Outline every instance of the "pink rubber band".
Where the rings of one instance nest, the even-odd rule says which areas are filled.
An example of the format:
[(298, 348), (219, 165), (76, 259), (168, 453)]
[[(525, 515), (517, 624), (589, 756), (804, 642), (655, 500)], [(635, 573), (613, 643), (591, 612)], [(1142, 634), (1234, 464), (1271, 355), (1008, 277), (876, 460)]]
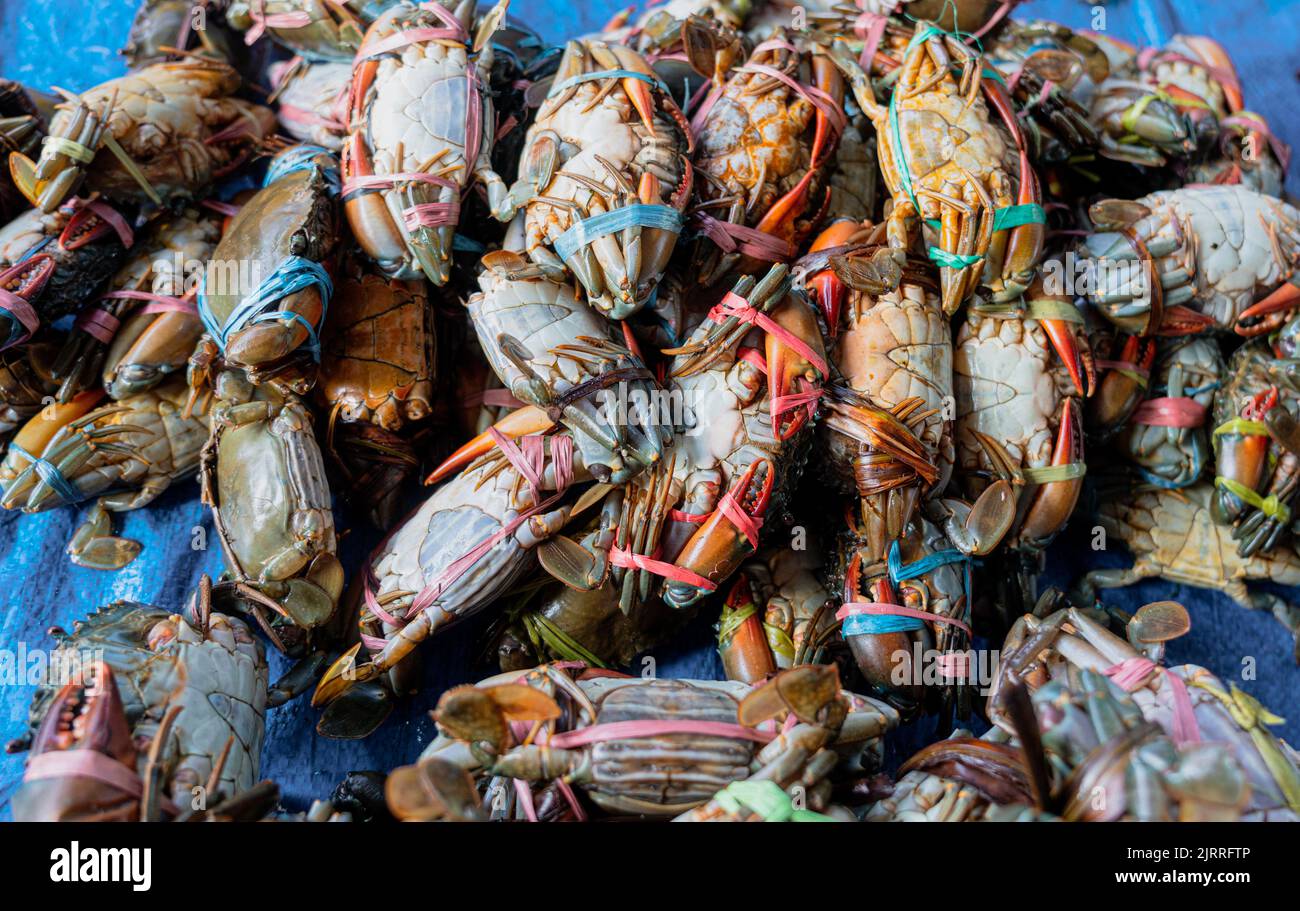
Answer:
[(538, 822), (538, 818), (535, 809), (531, 787), (526, 781), (516, 778), (513, 782), (518, 799), (528, 821), (533, 822)]
[(725, 253), (738, 252), (763, 262), (788, 262), (796, 252), (792, 244), (758, 229), (718, 219), (700, 212), (694, 219), (698, 231), (709, 239)]
[[(847, 116), (831, 96), (822, 89), (802, 83), (777, 68), (764, 64), (749, 63), (739, 68), (740, 72), (758, 73), (772, 77), (783, 83), (810, 103), (829, 121), (832, 130), (837, 136), (842, 133), (847, 124)], [(812, 167), (817, 167), (822, 162), (815, 162)]]
[(287, 29), (302, 28), (312, 25), (312, 19), (307, 11), (294, 11), (269, 15), (265, 13), (264, 0), (255, 0), (248, 12), (254, 24), (245, 35), (245, 44), (251, 46), (263, 35), (268, 28), (282, 28)]
[(462, 400), (464, 405), (469, 406), (482, 405), (490, 407), (503, 407), (514, 408), (525, 407), (525, 403), (518, 399), (506, 389), (499, 387), (494, 387), (467, 396)]
[(931, 613), (922, 610), (899, 605), (877, 602), (847, 602), (837, 611), (835, 618), (841, 621), (850, 615), (865, 614), (884, 616), (892, 615), (910, 617), (929, 622), (955, 626), (964, 631), (968, 636), (972, 635), (970, 626), (959, 619)]
[(658, 720), (640, 720), (605, 723), (551, 735), (546, 746), (559, 749), (566, 749), (614, 740), (631, 739), (677, 734), (691, 734), (766, 743), (776, 738), (773, 733), (754, 729), (742, 725), (719, 722), (662, 719)]
[(207, 208), (210, 210), (226, 216), (233, 216), (238, 215), (241, 210), (241, 206), (223, 202), (212, 199), (206, 199), (199, 202), (200, 206)]
[(702, 524), (708, 520), (710, 514), (697, 514), (687, 513), (675, 508), (669, 511), (669, 516), (672, 520), (680, 522), (686, 522), (692, 524)]
[[(855, 34), (864, 42), (863, 50), (859, 58), (859, 64), (865, 72), (869, 70), (873, 59), (883, 40), (888, 22), (888, 17), (878, 13), (864, 11), (855, 21), (853, 26)], [(860, 9), (865, 7), (865, 0), (857, 0), (857, 4)]]
[(117, 234), (123, 246), (129, 249), (133, 245), (134, 239), (133, 231), (123, 216), (106, 203), (100, 200), (89, 200), (73, 199), (74, 208), (83, 208), (95, 214), (105, 221)]
[(29, 302), (20, 296), (0, 287), (0, 311), (8, 311), (23, 327), (24, 333), (10, 343), (0, 346), (0, 350), (23, 343), (32, 337), (40, 325), (39, 316)]
[(1158, 672), (1169, 685), (1173, 713), (1171, 737), (1178, 746), (1202, 742), (1192, 703), (1184, 681), (1179, 677), (1144, 656), (1134, 656), (1106, 669), (1102, 672), (1114, 681), (1123, 690), (1130, 693), (1140, 688), (1153, 671)]
[[(93, 749), (80, 749), (52, 751), (33, 756), (28, 761), (23, 780), (30, 781), (77, 777), (90, 778), (115, 788), (134, 798), (140, 798), (143, 794), (143, 785), (138, 773), (112, 757)], [(168, 814), (177, 816), (178, 810), (174, 803), (164, 796), (160, 796), (159, 805)]]
[(1131, 419), (1134, 423), (1153, 426), (1177, 428), (1194, 428), (1204, 425), (1207, 417), (1207, 408), (1193, 399), (1186, 397), (1160, 397), (1146, 400), (1140, 403), (1134, 411)]
[(282, 120), (291, 122), (324, 127), (334, 132), (342, 133), (347, 131), (347, 125), (335, 119), (323, 117), (315, 112), (285, 103), (279, 103), (278, 108), (278, 113)]
[(748, 346), (740, 348), (737, 352), (737, 359), (748, 362), (766, 376), (768, 372), (767, 364), (764, 354), (756, 348)]
[(655, 558), (633, 553), (616, 546), (610, 549), (609, 556), (610, 563), (617, 567), (642, 570), (678, 582), (691, 585), (707, 591), (716, 591), (717, 584), (706, 578), (682, 567)]
[(110, 344), (120, 325), (120, 321), (116, 316), (97, 306), (93, 306), (80, 312), (74, 323), (74, 328), (85, 332), (104, 344)]
[(762, 523), (761, 517), (751, 517), (736, 500), (733, 493), (729, 490), (719, 498), (717, 508), (746, 538), (753, 550), (758, 550), (759, 534), (759, 529)]
[(805, 342), (761, 312), (750, 306), (746, 300), (733, 292), (729, 292), (709, 311), (708, 318), (713, 321), (719, 323), (726, 317), (734, 317), (741, 321), (750, 323), (777, 337), (780, 341), (799, 353), (825, 377), (829, 375), (826, 361)]

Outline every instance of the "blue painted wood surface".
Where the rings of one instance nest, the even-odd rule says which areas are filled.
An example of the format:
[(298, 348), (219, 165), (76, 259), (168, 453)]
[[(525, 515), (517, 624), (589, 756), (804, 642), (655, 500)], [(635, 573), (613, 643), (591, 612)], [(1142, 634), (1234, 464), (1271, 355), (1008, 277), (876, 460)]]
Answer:
[[(63, 552), (81, 512), (69, 508), (34, 516), (0, 515), (0, 650), (48, 648), (47, 627), (68, 624), (97, 606), (122, 597), (177, 608), (202, 573), (218, 574), (222, 563), (216, 547), (194, 549), (195, 529), (212, 542), (211, 523), (193, 481), (182, 481), (148, 509), (117, 519), (122, 533), (145, 543), (141, 557), (121, 572), (109, 574), (73, 567)], [(475, 662), (482, 622), (456, 629), (425, 651), (426, 686), (422, 696), (399, 709), (384, 727), (367, 741), (352, 743), (323, 740), (314, 734), (315, 714), (304, 701), (270, 712), (262, 772), (283, 784), (287, 804), (296, 808), (325, 793), (350, 769), (385, 769), (412, 760), (434, 732), (426, 713), (443, 686), (475, 679), (484, 668)], [(1178, 32), (1210, 34), (1228, 46), (1246, 86), (1247, 100), (1292, 146), (1300, 146), (1296, 48), (1300, 45), (1300, 7), (1284, 0), (1243, 0), (1221, 4), (1176, 4), (1151, 0), (1115, 0), (1105, 7), (1105, 31), (1131, 41), (1156, 45)], [(1108, 594), (1108, 600), (1130, 610), (1148, 601), (1172, 597), (1188, 605), (1195, 620), (1192, 633), (1169, 649), (1172, 662), (1196, 662), (1239, 684), (1290, 719), (1284, 730), (1293, 743), (1300, 740), (1300, 674), (1292, 663), (1290, 639), (1270, 616), (1245, 611), (1218, 595), (1154, 581)], [(80, 91), (124, 71), (115, 50), (124, 43), (134, 1), (0, 0), (0, 75), (43, 87), (53, 84)], [(511, 12), (553, 41), (601, 27), (622, 1), (514, 0)], [(675, 644), (654, 654), (660, 675), (720, 677), (706, 622), (695, 623)], [(1087, 567), (1127, 565), (1128, 556), (1118, 552), (1093, 554), (1081, 528), (1075, 527), (1054, 545), (1046, 582), (1065, 585)], [(1075, 27), (1090, 27), (1095, 7), (1075, 0), (1030, 0), (1015, 15), (1056, 19)], [(0, 742), (23, 731), (32, 686), (0, 684)], [(9, 817), (9, 800), (21, 776), (22, 756), (0, 756), (0, 819)], [(343, 557), (349, 571), (358, 566), (375, 537), (359, 527), (344, 538)], [(905, 756), (927, 736), (923, 724), (892, 737), (891, 753)], [(1243, 661), (1254, 662), (1254, 679), (1242, 679)], [(339, 527), (351, 530), (350, 518), (340, 510)]]

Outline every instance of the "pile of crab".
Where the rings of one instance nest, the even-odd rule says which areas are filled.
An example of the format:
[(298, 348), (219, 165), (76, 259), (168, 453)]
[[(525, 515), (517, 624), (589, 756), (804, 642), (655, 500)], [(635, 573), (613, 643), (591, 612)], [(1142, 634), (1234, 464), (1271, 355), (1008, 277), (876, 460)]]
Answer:
[[(146, 0), (131, 33), (128, 74), (78, 94), (0, 85), (8, 166), (0, 193), (0, 507), (30, 512), (92, 502), (67, 551), (79, 566), (117, 571), (143, 552), (113, 521), (195, 476), (225, 563), (182, 612), (118, 602), (59, 638), (62, 650), (108, 649), (82, 678), (38, 694), (24, 745), (33, 751), (14, 814), (33, 819), (249, 819), (280, 815), (275, 784), (256, 781), (267, 708), (311, 690), (322, 737), (365, 738), (418, 691), (444, 631), (466, 620), (501, 673), (436, 699), (437, 736), (414, 765), (352, 776), (304, 818), (561, 820), (624, 814), (699, 820), (908, 819), (1274, 819), (1300, 816), (1298, 756), (1266, 729), (1281, 719), (1201, 667), (1162, 668), (1163, 649), (1192, 623), (1172, 601), (1127, 616), (1100, 603), (1097, 592), (1152, 576), (1221, 591), (1244, 607), (1268, 609), (1300, 643), (1300, 610), (1248, 581), (1300, 585), (1300, 212), (1282, 197), (1289, 151), (1245, 104), (1231, 60), (1214, 40), (1187, 35), (1146, 50), (1049, 22), (1014, 20), (1010, 2), (807, 4), (669, 0), (555, 47), (476, 0), (232, 0), (206, 30), (190, 30), (183, 5)], [(1071, 520), (1111, 536), (1136, 556), (1132, 568), (1091, 571), (1066, 595), (1038, 589), (1052, 543)], [(701, 624), (714, 632), (719, 680), (672, 680), (625, 673)], [(946, 736), (884, 776), (887, 733), (929, 715)], [(289, 677), (268, 687), (265, 644), (296, 661)], [(344, 532), (376, 545), (358, 566), (339, 559)], [(978, 644), (1005, 640), (999, 667), (983, 669)]]

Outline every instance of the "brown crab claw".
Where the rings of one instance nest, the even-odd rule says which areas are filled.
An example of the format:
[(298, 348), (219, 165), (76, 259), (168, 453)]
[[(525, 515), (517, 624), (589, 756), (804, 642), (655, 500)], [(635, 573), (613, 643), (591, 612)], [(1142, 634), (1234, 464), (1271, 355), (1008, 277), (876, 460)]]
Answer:
[(1156, 346), (1154, 339), (1146, 339), (1127, 335), (1117, 361), (1133, 367), (1106, 370), (1088, 404), (1088, 424), (1092, 431), (1104, 438), (1120, 430), (1146, 394), (1147, 376), (1154, 361)]
[(748, 727), (753, 727), (781, 716), (787, 712), (793, 713), (799, 721), (815, 725), (822, 721), (826, 709), (840, 700), (840, 681), (837, 666), (831, 665), (804, 665), (786, 670), (751, 692), (742, 700), (738, 709), (738, 723)]
[(432, 716), (440, 728), (451, 737), (471, 743), (488, 743), (499, 753), (511, 740), (510, 722), (537, 722), (551, 720), (560, 716), (562, 710), (552, 697), (537, 689), (521, 684), (503, 684), (486, 687), (468, 685), (454, 687), (443, 694)]
[[(401, 270), (406, 256), (406, 243), (400, 228), (393, 219), (380, 189), (361, 188), (343, 195), (344, 211), (350, 227), (357, 241), (384, 273), (390, 275)], [(343, 173), (350, 178), (373, 176), (373, 169), (362, 132), (357, 132), (344, 144), (342, 159)], [(362, 78), (371, 62), (358, 66), (358, 77), (353, 86), (369, 84)]]
[[(34, 765), (41, 757), (56, 753), (95, 752), (121, 763), (127, 776), (134, 770), (137, 754), (125, 708), (112, 673), (106, 664), (98, 662), (86, 670), (92, 675), (87, 681), (66, 684), (51, 701), (41, 725), (32, 741), (30, 762)], [(138, 796), (90, 772), (79, 774), (74, 770), (62, 770), (47, 777), (39, 776), (29, 780), (12, 796), (13, 817), (19, 821), (129, 821), (140, 818), (140, 804)]]
[[(1002, 267), (1002, 283), (1007, 294), (1014, 295), (1023, 292), (1030, 284), (1043, 253), (1046, 236), (1046, 224), (1040, 221), (1030, 221), (1009, 229)], [(1020, 152), (1020, 184), (1016, 203), (1021, 206), (1041, 204), (1041, 192), (1036, 174), (1030, 164), (1027, 152), (1023, 147)]]
[[(497, 444), (490, 433), (484, 432), (461, 446), (428, 475), (422, 483), (429, 485), (438, 483), (493, 449)], [(493, 426), (496, 430), (511, 439), (551, 429), (555, 424), (547, 415), (545, 410), (535, 405), (527, 405), (509, 413)]]
[[(1216, 434), (1215, 444), (1216, 472), (1219, 477), (1253, 491), (1258, 491), (1263, 483), (1268, 466), (1272, 439), (1267, 433), (1245, 433), (1229, 425)], [(1219, 524), (1233, 523), (1247, 508), (1247, 504), (1227, 487), (1216, 484), (1211, 501), (1211, 516)], [(1272, 409), (1271, 403), (1276, 401), (1276, 394), (1272, 389), (1250, 399), (1246, 407), (1241, 410), (1244, 420), (1255, 420)]]
[[(745, 533), (738, 527), (736, 518), (728, 514), (733, 510), (719, 505), (699, 527), (686, 543), (675, 562), (677, 566), (715, 583), (727, 578), (754, 549)], [(759, 458), (750, 464), (740, 479), (733, 484), (728, 494), (732, 506), (747, 515), (756, 527), (764, 515), (770, 501), (776, 470), (768, 460)], [(694, 604), (711, 590), (686, 581), (671, 579), (664, 585), (663, 598), (671, 607), (682, 609)]]
[[(300, 319), (278, 318), (277, 319), (251, 323), (231, 335), (226, 348), (227, 360), (236, 364), (253, 366), (273, 364), (291, 355), (309, 340), (308, 329)], [(275, 310), (296, 314), (313, 326), (319, 327), (325, 316), (325, 302), (318, 286), (313, 285), (281, 298), (275, 305)]]
[(415, 764), (396, 768), (388, 776), (384, 784), (385, 799), (390, 812), (400, 821), (424, 822), (445, 821), (484, 821), (480, 795), (475, 788), (473, 778), (462, 768), (438, 757), (427, 757)]
[(362, 644), (356, 643), (337, 659), (326, 671), (318, 683), (311, 700), (312, 707), (319, 708), (324, 707), (342, 696), (359, 683), (376, 678), (380, 672), (373, 663), (359, 664), (357, 661)]
[(1233, 330), (1239, 335), (1246, 337), (1254, 337), (1276, 329), (1286, 317), (1267, 319), (1271, 315), (1288, 313), (1300, 307), (1300, 286), (1288, 282), (1280, 286), (1262, 300), (1243, 311), (1238, 317)]
[(753, 684), (764, 679), (778, 670), (763, 625), (763, 615), (757, 610), (749, 578), (742, 572), (737, 577), (727, 596), (719, 630), (718, 649), (727, 678)]
[[(1026, 514), (1019, 533), (1019, 539), (1031, 546), (1036, 546), (1047, 542), (1062, 528), (1074, 509), (1083, 486), (1082, 476), (1046, 482), (1040, 485)], [(1077, 415), (1077, 407), (1071, 398), (1065, 398), (1062, 404), (1059, 428), (1051, 462), (1051, 467), (1063, 467), (1083, 461), (1082, 440)]]

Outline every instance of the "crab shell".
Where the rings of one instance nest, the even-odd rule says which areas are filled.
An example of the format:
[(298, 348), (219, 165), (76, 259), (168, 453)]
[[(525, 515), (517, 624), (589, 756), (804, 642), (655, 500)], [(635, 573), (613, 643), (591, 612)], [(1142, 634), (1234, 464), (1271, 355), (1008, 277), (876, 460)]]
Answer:
[[(505, 186), (489, 165), (495, 133), (495, 116), (488, 81), (492, 60), (491, 46), (475, 54), (475, 45), (445, 39), (413, 40), (391, 52), (382, 49), (385, 42), (426, 29), (448, 30), (448, 23), (431, 9), (400, 2), (378, 18), (368, 30), (353, 68), (350, 102), (351, 132), (344, 144), (342, 167), (345, 182), (425, 172), (438, 181), (403, 180), (392, 185), (347, 187), (343, 205), (354, 236), (384, 274), (409, 281), (424, 276), (438, 286), (449, 281), (453, 238), (459, 217), (461, 194), (475, 176), (483, 180), (494, 212), (504, 202)], [(471, 22), (474, 2), (448, 7), (436, 2), (433, 7), (458, 18), (463, 32)], [(422, 214), (439, 208), (443, 211), (424, 220)]]
[[(76, 191), (84, 196), (96, 192), (114, 201), (131, 202), (149, 199), (157, 204), (197, 194), (244, 161), (253, 145), (274, 131), (274, 114), (267, 108), (232, 97), (242, 82), (236, 70), (222, 62), (194, 57), (183, 62), (157, 64), (100, 85), (66, 102), (50, 122), (50, 135), (89, 147), (95, 159), (85, 164), (47, 142), (37, 163), (16, 153), (9, 158), (15, 183), (34, 205), (49, 213)], [(147, 191), (106, 146), (105, 129), (141, 171), (151, 188)]]
[[(1226, 369), (1216, 341), (1204, 338), (1170, 339), (1161, 352), (1154, 371), (1152, 399), (1172, 399), (1195, 403), (1192, 416), (1181, 427), (1147, 423), (1143, 412), (1130, 419), (1116, 443), (1149, 481), (1171, 487), (1182, 487), (1197, 481), (1210, 461), (1211, 450), (1206, 418)], [(1193, 417), (1196, 409), (1201, 413), (1199, 422)]]
[[(634, 227), (593, 239), (564, 259), (554, 249), (558, 239), (577, 224), (593, 216), (636, 204), (664, 206), (682, 213), (691, 199), (690, 128), (674, 100), (660, 89), (632, 78), (583, 81), (545, 99), (527, 135), (518, 178), (510, 197), (525, 208), (523, 221), (528, 256), (558, 277), (567, 268), (578, 279), (593, 306), (619, 320), (647, 305), (669, 261), (678, 233), (663, 227)], [(569, 41), (553, 87), (586, 73), (620, 68), (655, 78), (648, 62), (629, 48), (595, 41)]]
[(316, 396), (325, 408), (337, 407), (342, 421), (369, 421), (389, 431), (398, 431), (406, 422), (420, 420), (430, 414), (434, 395), (434, 370), (436, 362), (436, 335), (431, 304), (423, 282), (391, 280), (353, 266), (337, 284), (327, 328), (322, 344), (322, 360)]
[(1160, 191), (1131, 202), (1112, 200), (1096, 204), (1091, 211), (1098, 230), (1084, 239), (1080, 254), (1088, 258), (1095, 275), (1090, 300), (1100, 312), (1122, 329), (1147, 333), (1157, 331), (1170, 307), (1181, 304), (1202, 315), (1219, 331), (1240, 327), (1243, 314), (1288, 280), (1300, 247), (1300, 211), (1282, 201), (1241, 186), (1194, 186), (1172, 191)]
[(348, 129), (344, 120), (352, 70), (350, 62), (323, 62), (296, 66), (286, 63), (274, 64), (269, 73), (272, 83), (276, 85), (275, 103), (278, 120), (284, 131), (300, 141), (312, 143), (336, 152), (341, 148)]
[[(241, 302), (266, 280), (278, 272), (288, 257), (299, 257), (318, 263), (326, 262), (336, 242), (338, 228), (336, 208), (328, 172), (335, 165), (331, 156), (323, 153), (314, 157), (312, 166), (291, 170), (264, 187), (243, 205), (226, 230), (207, 267), (201, 302), (217, 326), (224, 326)], [(227, 362), (248, 368), (256, 380), (260, 370), (279, 364), (310, 340), (308, 329), (298, 320), (277, 319), (265, 322), (250, 322), (230, 333), (224, 352)], [(328, 302), (318, 284), (312, 284), (268, 304), (268, 310), (294, 312), (320, 331)], [(296, 151), (292, 148), (281, 154), (282, 159)]]
[[(134, 305), (130, 305), (103, 357), (102, 382), (112, 398), (118, 399), (147, 390), (185, 366), (204, 328), (197, 313), (174, 310), (148, 312), (147, 304)], [(207, 264), (221, 236), (220, 218), (191, 212), (164, 216), (153, 226), (147, 244), (136, 244), (128, 261), (109, 284), (112, 290), (151, 293), (179, 299), (191, 292), (195, 283), (190, 270), (194, 264)]]
[[(343, 572), (336, 555), (337, 544), (324, 462), (312, 428), (312, 414), (300, 400), (257, 387), (251, 400), (239, 404), (223, 398), (213, 410), (211, 435), (202, 455), (205, 500), (212, 508), (230, 575), (276, 601), (296, 630), (292, 636), (321, 627), (332, 618), (343, 587)], [(293, 651), (296, 642), (285, 639), (286, 646)]]
[[(189, 808), (196, 793), (212, 781), (214, 768), (224, 755), (223, 769), (214, 784), (227, 795), (248, 789), (257, 780), (267, 704), (268, 669), (263, 648), (240, 619), (209, 613), (204, 626), (162, 609), (130, 602), (116, 602), (77, 622), (71, 634), (54, 630), (58, 645), (51, 664), (83, 675), (95, 669), (88, 663), (100, 659), (111, 676), (110, 695), (94, 687), (77, 697), (78, 683), (47, 682), (34, 696), (30, 716), (34, 750), (40, 755), (52, 749), (96, 749), (96, 739), (114, 728), (130, 736), (117, 744), (125, 755), (114, 757), (142, 773), (149, 755), (135, 745), (152, 741), (165, 714), (173, 714), (170, 731), (159, 753), (164, 794), (180, 807)], [(26, 781), (14, 796), (15, 819), (88, 818), (103, 812), (111, 799), (120, 809), (123, 793), (93, 779), (73, 776)], [(61, 730), (54, 714), (62, 708), (85, 713), (86, 728)], [(67, 736), (86, 740), (69, 747), (60, 742)], [(123, 818), (139, 818), (138, 799), (133, 808)]]

